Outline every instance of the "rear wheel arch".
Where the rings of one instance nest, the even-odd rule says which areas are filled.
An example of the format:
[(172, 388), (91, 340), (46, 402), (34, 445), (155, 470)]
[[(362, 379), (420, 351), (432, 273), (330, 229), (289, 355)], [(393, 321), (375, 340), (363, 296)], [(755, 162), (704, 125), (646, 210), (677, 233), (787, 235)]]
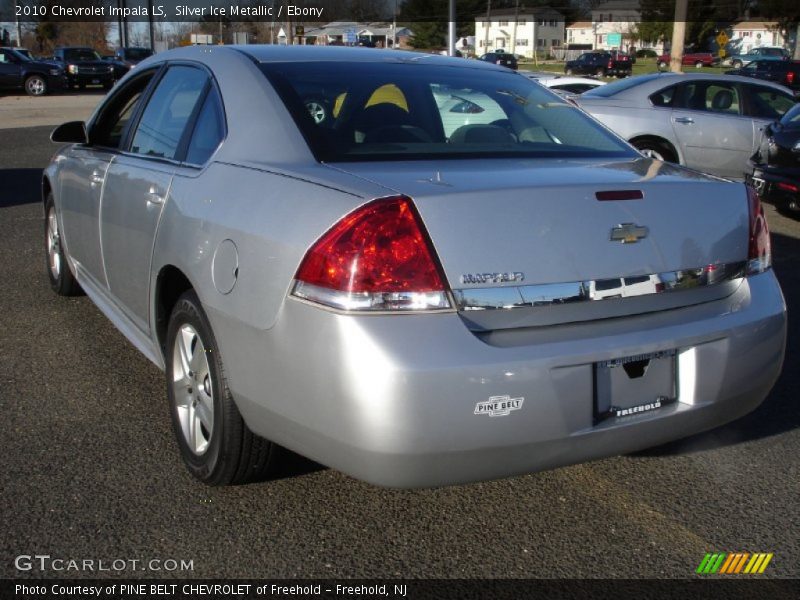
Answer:
[(48, 177), (44, 176), (42, 180), (42, 203), (43, 209), (47, 203), (48, 195), (52, 193), (52, 185)]
[(630, 138), (629, 143), (641, 150), (651, 148), (656, 150), (660, 150), (659, 154), (661, 154), (666, 161), (681, 164), (681, 158), (677, 150), (672, 143), (662, 137), (651, 135), (642, 135)]
[(155, 314), (155, 329), (159, 346), (166, 357), (167, 333), (170, 316), (177, 302), (184, 293), (195, 288), (185, 274), (178, 268), (173, 265), (166, 265), (161, 268), (156, 279), (154, 300)]

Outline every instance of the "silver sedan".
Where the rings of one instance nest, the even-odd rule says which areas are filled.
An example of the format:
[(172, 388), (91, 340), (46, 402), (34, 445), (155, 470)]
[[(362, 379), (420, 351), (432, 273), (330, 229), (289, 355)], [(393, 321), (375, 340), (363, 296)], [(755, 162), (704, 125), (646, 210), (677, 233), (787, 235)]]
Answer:
[(795, 104), (791, 91), (777, 84), (736, 76), (701, 74), (684, 74), (660, 73), (641, 76), (613, 83), (585, 93), (575, 99), (583, 109), (638, 148), (647, 156), (678, 163), (705, 172), (721, 176), (742, 179), (750, 170), (748, 160), (755, 151), (764, 127), (779, 118)]
[(343, 48), (244, 46), (176, 49), (145, 60), (119, 83), (87, 122), (66, 123), (53, 131), (52, 141), (64, 143), (43, 175), (47, 273), (54, 291), (64, 296), (84, 292), (136, 347), (165, 373), (169, 410), (182, 457), (192, 475), (211, 486), (265, 478), (276, 461), (275, 443), (375, 484), (405, 487), (442, 485), (508, 476), (636, 450), (714, 427), (753, 410), (766, 397), (781, 369), (786, 333), (785, 304), (771, 265), (769, 232), (757, 195), (748, 188), (647, 158), (553, 93), (509, 70), (483, 63), (414, 53)]

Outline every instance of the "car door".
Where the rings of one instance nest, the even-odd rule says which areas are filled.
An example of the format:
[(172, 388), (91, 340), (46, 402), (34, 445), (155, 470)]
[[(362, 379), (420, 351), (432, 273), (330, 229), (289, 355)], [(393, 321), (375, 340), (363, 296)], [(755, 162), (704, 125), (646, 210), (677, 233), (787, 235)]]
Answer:
[(9, 89), (18, 87), (22, 85), (21, 76), (21, 68), (19, 64), (19, 59), (8, 50), (0, 49), (0, 89)]
[(149, 289), (152, 254), (156, 231), (163, 206), (167, 201), (174, 172), (185, 154), (191, 127), (199, 109), (199, 102), (211, 81), (207, 72), (198, 66), (174, 63), (163, 73), (145, 102), (125, 144), (125, 151), (116, 158), (108, 169), (102, 200), (101, 231), (102, 250), (110, 292), (131, 321), (144, 333), (149, 333)]
[(70, 257), (82, 277), (91, 279), (95, 286), (107, 290), (107, 283), (101, 252), (99, 219), (102, 193), (108, 167), (118, 154), (121, 142), (142, 95), (155, 72), (151, 69), (143, 72), (110, 95), (98, 112), (96, 118), (88, 124), (89, 144), (76, 144), (65, 152), (59, 173), (57, 197), (63, 237)]
[(795, 105), (795, 100), (792, 94), (769, 86), (754, 84), (742, 85), (745, 96), (745, 113), (751, 118), (754, 138), (754, 144), (751, 154), (755, 151), (760, 144), (763, 131), (770, 123), (778, 120)]
[(738, 83), (716, 80), (695, 79), (680, 86), (680, 93), (671, 117), (675, 136), (681, 148), (687, 166), (706, 172), (726, 177), (743, 178), (748, 166), (748, 160), (753, 151), (754, 141), (752, 119), (744, 113), (742, 92)]

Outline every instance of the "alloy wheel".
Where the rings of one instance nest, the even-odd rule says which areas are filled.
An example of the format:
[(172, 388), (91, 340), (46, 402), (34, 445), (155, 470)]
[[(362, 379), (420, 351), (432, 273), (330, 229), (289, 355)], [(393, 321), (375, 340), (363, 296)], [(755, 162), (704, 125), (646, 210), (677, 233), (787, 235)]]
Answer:
[(191, 324), (184, 324), (177, 331), (173, 346), (173, 379), (172, 383), (178, 418), (184, 438), (190, 450), (196, 455), (203, 455), (208, 448), (213, 433), (214, 421), (214, 393), (206, 348), (197, 330)]

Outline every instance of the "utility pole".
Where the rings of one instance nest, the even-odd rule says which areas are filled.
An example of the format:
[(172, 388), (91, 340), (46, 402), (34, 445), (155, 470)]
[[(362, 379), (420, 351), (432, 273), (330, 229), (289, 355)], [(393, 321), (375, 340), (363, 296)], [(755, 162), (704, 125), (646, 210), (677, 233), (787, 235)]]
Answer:
[(800, 23), (798, 23), (796, 31), (795, 39), (795, 43), (793, 57), (794, 60), (800, 60)]
[[(511, 54), (516, 55), (516, 41), (519, 12), (519, 0), (515, 0), (515, 10), (514, 21), (512, 29), (511, 46)], [(534, 44), (534, 51), (536, 47)]]
[(485, 26), (484, 52), (485, 54), (489, 51), (488, 49), (489, 33), (491, 22), (491, 0), (487, 0), (487, 10)]
[(19, 18), (16, 14), (17, 0), (15, 0), (15, 14), (16, 36), (16, 47), (22, 47), (22, 43), (21, 24)]
[(452, 57), (455, 56), (456, 48), (456, 0), (449, 0), (449, 11), (448, 34), (448, 55)]
[(675, 20), (673, 28), (672, 42), (670, 54), (671, 58), (670, 63), (670, 70), (675, 73), (682, 73), (682, 62), (684, 51), (687, 11), (688, 13), (688, 0), (677, 0), (675, 10)]
[(149, 34), (150, 46), (151, 51), (155, 52), (154, 27), (153, 4), (152, 0), (148, 0), (149, 9), (148, 12)]

